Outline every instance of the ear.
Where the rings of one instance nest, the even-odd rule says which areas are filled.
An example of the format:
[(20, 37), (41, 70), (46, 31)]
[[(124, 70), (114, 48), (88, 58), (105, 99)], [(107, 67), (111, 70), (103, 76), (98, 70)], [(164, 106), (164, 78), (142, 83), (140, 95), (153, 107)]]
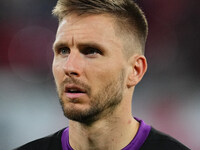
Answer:
[(144, 75), (147, 69), (147, 63), (146, 59), (144, 55), (133, 55), (133, 56), (129, 58), (129, 66), (130, 64), (128, 76), (127, 87), (129, 88), (137, 85), (140, 81)]

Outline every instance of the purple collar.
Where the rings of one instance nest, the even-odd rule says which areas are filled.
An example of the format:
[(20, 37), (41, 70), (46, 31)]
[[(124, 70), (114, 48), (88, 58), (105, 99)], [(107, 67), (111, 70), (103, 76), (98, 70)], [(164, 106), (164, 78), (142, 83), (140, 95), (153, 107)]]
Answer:
[(139, 119), (135, 117), (135, 118), (140, 124), (140, 126), (136, 135), (130, 143), (124, 148), (121, 150), (139, 150), (140, 148), (143, 144), (148, 136), (151, 129), (151, 126), (147, 125), (144, 121)]
[[(121, 150), (139, 150), (142, 145), (145, 141), (148, 136), (151, 129), (151, 126), (148, 125), (143, 121), (137, 118), (135, 118), (140, 124), (140, 126), (136, 135), (130, 143), (124, 148)], [(70, 146), (69, 141), (69, 129), (68, 127), (63, 131), (61, 139), (62, 147), (63, 150), (72, 150), (74, 149)]]

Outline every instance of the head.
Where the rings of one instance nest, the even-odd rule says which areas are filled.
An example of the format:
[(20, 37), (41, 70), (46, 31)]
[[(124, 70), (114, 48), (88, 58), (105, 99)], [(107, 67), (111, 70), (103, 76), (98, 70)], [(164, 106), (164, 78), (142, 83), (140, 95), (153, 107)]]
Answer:
[(135, 86), (142, 78), (146, 70), (146, 60), (143, 55), (147, 33), (147, 25), (146, 20), (142, 12), (136, 4), (130, 0), (120, 0), (116, 1), (110, 0), (106, 0), (102, 1), (98, 0), (59, 0), (52, 13), (59, 18), (59, 25), (54, 46), (54, 51), (53, 72), (60, 100), (65, 116), (72, 120), (78, 121), (83, 123), (94, 122), (94, 121), (113, 114), (116, 108), (120, 106), (122, 102), (127, 100), (131, 101), (131, 96)]

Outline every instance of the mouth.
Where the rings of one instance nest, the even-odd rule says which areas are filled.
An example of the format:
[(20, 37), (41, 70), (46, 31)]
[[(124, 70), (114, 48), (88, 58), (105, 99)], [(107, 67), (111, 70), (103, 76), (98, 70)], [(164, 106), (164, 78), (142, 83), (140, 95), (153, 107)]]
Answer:
[(85, 90), (82, 88), (75, 85), (67, 85), (65, 88), (65, 92), (67, 97), (72, 99), (81, 97), (82, 96), (86, 94), (87, 94), (86, 90)]

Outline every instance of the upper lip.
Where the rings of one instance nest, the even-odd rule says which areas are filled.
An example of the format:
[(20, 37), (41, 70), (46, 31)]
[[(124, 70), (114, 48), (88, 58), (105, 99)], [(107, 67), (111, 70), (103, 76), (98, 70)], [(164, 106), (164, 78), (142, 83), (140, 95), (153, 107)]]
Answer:
[(86, 93), (86, 90), (85, 90), (79, 86), (78, 85), (68, 84), (69, 85), (65, 85), (65, 92), (70, 92), (68, 91), (74, 89), (80, 92), (81, 93)]

